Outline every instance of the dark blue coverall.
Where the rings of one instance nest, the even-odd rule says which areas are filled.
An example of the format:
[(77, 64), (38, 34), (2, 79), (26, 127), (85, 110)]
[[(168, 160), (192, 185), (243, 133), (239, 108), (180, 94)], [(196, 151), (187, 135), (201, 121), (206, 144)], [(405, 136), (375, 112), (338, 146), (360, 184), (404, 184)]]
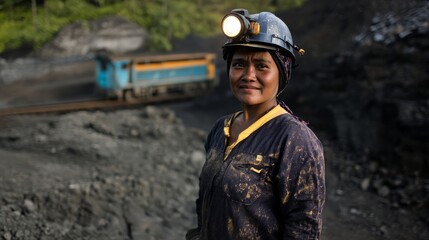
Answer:
[(205, 144), (207, 157), (200, 176), (200, 189), (197, 204), (198, 228), (188, 232), (187, 239), (215, 240), (238, 239), (259, 239), (263, 240), (278, 239), (320, 239), (322, 224), (322, 209), (325, 198), (325, 181), (323, 149), (321, 143), (312, 131), (302, 122), (278, 105), (254, 123), (240, 134), (237, 141), (231, 145), (227, 146), (230, 124), (236, 114), (219, 119), (209, 134)]

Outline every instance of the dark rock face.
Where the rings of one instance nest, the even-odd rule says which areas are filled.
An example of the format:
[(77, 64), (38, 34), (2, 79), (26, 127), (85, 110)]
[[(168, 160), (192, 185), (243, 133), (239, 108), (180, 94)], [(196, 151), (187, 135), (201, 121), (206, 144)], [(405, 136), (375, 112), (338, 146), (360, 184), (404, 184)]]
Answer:
[(73, 23), (63, 28), (58, 34), (53, 41), (42, 48), (38, 54), (42, 57), (59, 57), (81, 55), (87, 54), (94, 50), (106, 48), (113, 53), (124, 53), (144, 48), (147, 38), (147, 32), (136, 24), (117, 16), (111, 16), (88, 22), (90, 23)]
[(355, 44), (348, 51), (332, 55), (323, 67), (326, 71), (322, 74), (316, 74), (316, 81), (312, 82), (313, 88), (317, 88), (320, 95), (306, 100), (316, 102), (308, 104), (318, 106), (320, 115), (312, 119), (321, 119), (320, 128), (326, 129), (346, 147), (371, 156), (376, 156), (380, 161), (398, 166), (400, 171), (424, 173), (429, 166), (428, 154), (429, 150), (429, 71), (427, 65), (429, 61), (429, 3), (425, 2), (420, 4), (409, 10), (401, 12), (390, 13), (374, 17), (370, 26), (355, 37)]
[[(363, 40), (359, 41), (355, 51), (360, 53), (355, 60), (349, 63), (359, 66), (360, 77), (351, 84), (350, 92), (357, 90), (364, 94), (358, 94), (353, 101), (362, 103), (357, 110), (364, 114), (352, 120), (357, 127), (362, 120), (369, 123), (373, 123), (371, 128), (359, 127), (355, 128), (355, 131), (367, 132), (369, 136), (360, 140), (364, 142), (371, 141), (369, 147), (371, 151), (379, 152), (389, 161), (394, 158), (405, 170), (420, 171), (429, 167), (429, 161), (427, 157), (429, 152), (429, 98), (429, 72), (427, 66), (429, 59), (429, 3), (425, 4), (402, 15), (389, 14), (379, 17), (375, 17), (372, 24)], [(351, 109), (347, 109), (349, 113), (355, 112)]]

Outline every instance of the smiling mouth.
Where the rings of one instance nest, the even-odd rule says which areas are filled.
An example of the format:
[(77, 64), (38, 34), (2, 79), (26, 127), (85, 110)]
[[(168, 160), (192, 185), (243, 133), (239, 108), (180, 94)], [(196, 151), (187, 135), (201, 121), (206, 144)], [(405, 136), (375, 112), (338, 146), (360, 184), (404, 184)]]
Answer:
[(238, 88), (243, 89), (248, 90), (246, 89), (253, 90), (258, 90), (259, 88), (253, 86), (243, 85), (238, 86), (240, 87)]

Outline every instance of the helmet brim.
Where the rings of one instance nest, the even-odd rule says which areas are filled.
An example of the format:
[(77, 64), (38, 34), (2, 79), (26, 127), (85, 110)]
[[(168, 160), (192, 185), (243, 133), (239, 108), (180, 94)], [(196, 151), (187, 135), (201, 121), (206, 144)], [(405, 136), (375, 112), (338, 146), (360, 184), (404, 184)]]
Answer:
[(274, 51), (278, 50), (278, 48), (274, 46), (270, 46), (266, 44), (250, 43), (231, 43), (224, 45), (223, 48), (237, 47), (241, 46), (244, 47), (257, 48), (261, 49), (274, 50)]
[[(242, 47), (256, 48), (260, 49), (276, 51), (280, 51), (284, 50), (277, 47), (272, 45), (264, 44), (260, 44), (252, 42), (248, 43), (230, 43), (226, 44), (222, 47), (223, 49), (223, 58), (225, 61), (227, 57), (227, 53), (229, 48)], [(286, 56), (290, 56), (292, 59), (293, 63), (295, 63), (295, 56), (289, 52), (287, 51), (282, 51), (284, 52), (280, 52)]]

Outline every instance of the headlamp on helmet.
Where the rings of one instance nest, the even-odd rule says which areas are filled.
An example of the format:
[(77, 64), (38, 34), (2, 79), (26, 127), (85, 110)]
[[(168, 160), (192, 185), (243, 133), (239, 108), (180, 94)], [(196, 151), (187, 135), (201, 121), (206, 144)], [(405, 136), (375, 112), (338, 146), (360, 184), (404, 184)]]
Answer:
[(250, 19), (248, 11), (244, 9), (234, 9), (222, 19), (222, 31), (228, 38), (233, 39), (240, 39), (248, 35), (258, 35), (260, 31), (260, 27), (259, 23)]

